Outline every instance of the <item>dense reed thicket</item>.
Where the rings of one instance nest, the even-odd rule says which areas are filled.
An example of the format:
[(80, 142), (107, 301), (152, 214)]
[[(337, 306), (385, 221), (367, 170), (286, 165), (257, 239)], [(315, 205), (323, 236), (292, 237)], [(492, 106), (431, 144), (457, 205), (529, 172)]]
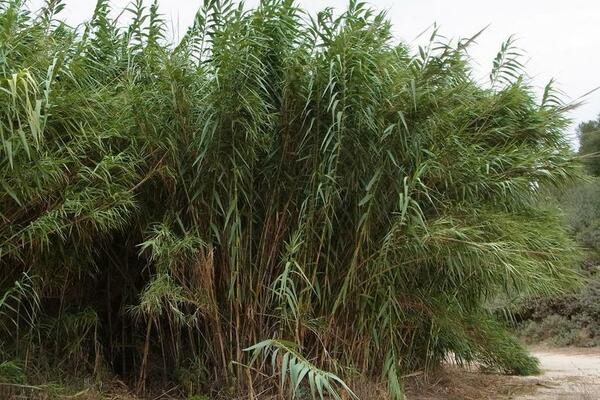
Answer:
[(92, 20), (78, 31), (60, 21), (61, 0), (49, 0), (41, 11), (29, 13), (21, 0), (0, 0), (0, 234), (2, 369), (22, 379), (53, 379), (52, 371), (103, 378), (115, 374), (146, 391), (150, 382), (175, 381), (188, 393), (296, 396), (302, 393), (349, 395), (359, 376), (384, 383), (391, 398), (402, 398), (402, 374), (433, 369), (449, 357), (511, 373), (535, 372), (536, 364), (493, 316), (487, 304), (501, 293), (552, 293), (574, 282), (573, 247), (555, 211), (539, 206), (541, 185), (561, 187), (579, 174), (563, 134), (566, 108), (548, 86), (539, 102), (523, 76), (515, 47), (507, 41), (494, 62), (489, 82), (479, 83), (471, 76), (466, 50), (475, 38), (445, 43), (434, 33), (430, 45), (415, 52), (393, 41), (387, 19), (353, 0), (340, 16), (328, 9), (310, 18), (288, 0), (266, 0), (250, 11), (230, 0), (206, 0), (184, 38), (174, 45), (165, 40), (166, 25), (155, 2), (147, 7), (138, 0), (121, 16), (127, 27), (111, 19), (107, 0), (98, 0)]

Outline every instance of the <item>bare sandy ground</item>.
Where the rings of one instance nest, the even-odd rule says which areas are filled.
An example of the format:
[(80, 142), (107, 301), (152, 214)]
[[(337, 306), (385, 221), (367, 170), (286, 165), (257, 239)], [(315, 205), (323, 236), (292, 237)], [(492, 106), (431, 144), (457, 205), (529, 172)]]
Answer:
[(536, 379), (535, 392), (511, 398), (520, 400), (589, 400), (600, 399), (600, 351), (596, 349), (569, 349), (534, 349), (533, 353), (539, 358), (544, 373), (540, 377), (523, 379)]
[[(600, 400), (600, 349), (548, 348), (535, 348), (531, 351), (540, 359), (543, 374), (538, 376), (522, 377), (493, 374), (486, 374), (476, 369), (467, 369), (454, 366), (447, 366), (439, 375), (422, 383), (417, 379), (408, 385), (407, 396), (409, 400), (591, 400)], [(372, 398), (366, 395), (365, 399)]]

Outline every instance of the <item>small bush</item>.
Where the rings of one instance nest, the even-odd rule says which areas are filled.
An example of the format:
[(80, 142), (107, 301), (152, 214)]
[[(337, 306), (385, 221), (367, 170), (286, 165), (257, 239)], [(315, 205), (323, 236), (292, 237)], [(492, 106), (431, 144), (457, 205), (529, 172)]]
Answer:
[(525, 304), (519, 306), (515, 315), (518, 320), (517, 329), (518, 334), (528, 343), (545, 343), (556, 346), (569, 346), (590, 347), (600, 345), (600, 283), (596, 274), (590, 276), (586, 285), (574, 293), (561, 297), (528, 299)]

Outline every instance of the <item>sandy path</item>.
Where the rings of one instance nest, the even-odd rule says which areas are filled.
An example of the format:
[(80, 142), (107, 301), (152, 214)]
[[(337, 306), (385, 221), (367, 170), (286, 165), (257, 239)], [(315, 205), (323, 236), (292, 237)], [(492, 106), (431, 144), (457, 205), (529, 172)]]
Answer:
[(536, 378), (524, 378), (528, 379), (537, 379), (536, 391), (531, 394), (514, 397), (519, 400), (548, 400), (552, 399), (565, 400), (589, 400), (600, 399), (600, 351), (595, 349), (534, 349), (533, 353), (539, 358), (544, 374)]
[(450, 365), (434, 378), (423, 382), (417, 378), (407, 385), (407, 398), (411, 400), (600, 400), (600, 349), (550, 348), (532, 348), (532, 352), (540, 361), (543, 374), (536, 376), (530, 376), (524, 377), (482, 373), (476, 369), (461, 368)]

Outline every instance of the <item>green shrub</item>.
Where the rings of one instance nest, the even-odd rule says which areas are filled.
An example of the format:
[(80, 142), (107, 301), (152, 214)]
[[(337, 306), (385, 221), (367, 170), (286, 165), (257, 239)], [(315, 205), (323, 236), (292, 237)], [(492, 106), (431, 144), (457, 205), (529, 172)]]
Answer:
[(541, 298), (527, 299), (526, 303), (518, 308), (516, 315), (520, 321), (517, 326), (517, 331), (528, 343), (537, 343), (542, 342), (557, 346), (573, 346), (588, 347), (600, 345), (600, 308), (599, 304), (600, 294), (600, 283), (594, 274), (585, 286), (576, 292), (559, 298)]

